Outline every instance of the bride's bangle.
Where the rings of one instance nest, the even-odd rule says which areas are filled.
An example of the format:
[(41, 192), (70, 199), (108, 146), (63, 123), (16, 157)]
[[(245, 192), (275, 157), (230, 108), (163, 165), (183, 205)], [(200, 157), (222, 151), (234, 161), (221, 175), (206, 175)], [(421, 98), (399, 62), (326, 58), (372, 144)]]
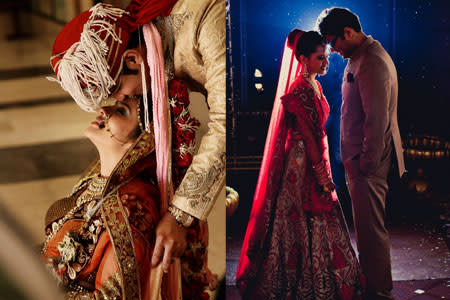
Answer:
[(322, 184), (322, 188), (323, 192), (328, 193), (332, 192), (335, 188), (335, 184), (331, 181), (330, 180), (327, 184), (323, 185)]
[(330, 175), (326, 168), (326, 165), (324, 160), (321, 160), (317, 163), (312, 165), (312, 168), (320, 185), (324, 186), (325, 185), (330, 181)]

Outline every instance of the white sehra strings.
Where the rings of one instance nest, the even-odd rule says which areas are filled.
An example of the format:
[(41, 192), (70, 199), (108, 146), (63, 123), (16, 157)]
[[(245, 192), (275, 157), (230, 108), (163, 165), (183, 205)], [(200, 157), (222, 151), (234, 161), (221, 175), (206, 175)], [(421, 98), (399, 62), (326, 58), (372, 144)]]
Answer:
[[(102, 19), (95, 18), (110, 18), (114, 20), (128, 13), (127, 11), (104, 4), (99, 3), (90, 9), (91, 13), (89, 20), (85, 23), (80, 37), (80, 41), (73, 44), (69, 49), (65, 51), (63, 58), (58, 61), (54, 68), (58, 68), (57, 78), (46, 77), (51, 81), (55, 81), (59, 83), (63, 89), (69, 93), (83, 110), (90, 112), (98, 111), (101, 101), (109, 96), (111, 88), (115, 86), (115, 82), (121, 70), (114, 79), (110, 75), (110, 68), (107, 62), (107, 58), (109, 47), (106, 42), (110, 37), (118, 43), (122, 43), (119, 36), (114, 32), (114, 25)], [(103, 39), (99, 36), (105, 31), (107, 33)], [(51, 57), (51, 59), (62, 54), (62, 53)], [(123, 61), (120, 61), (120, 67), (121, 69)], [(94, 26), (99, 28), (93, 30)]]

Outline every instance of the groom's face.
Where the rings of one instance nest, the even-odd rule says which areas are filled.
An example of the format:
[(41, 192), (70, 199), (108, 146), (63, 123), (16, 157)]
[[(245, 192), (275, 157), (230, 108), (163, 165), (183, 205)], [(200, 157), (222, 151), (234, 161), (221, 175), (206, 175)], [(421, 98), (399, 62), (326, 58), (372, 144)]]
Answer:
[(344, 58), (348, 58), (350, 55), (349, 47), (348, 47), (346, 39), (339, 36), (331, 35), (326, 35), (325, 38), (326, 42), (330, 45), (331, 49), (332, 52), (336, 52)]
[[(132, 98), (136, 96), (142, 96), (143, 92), (142, 81), (142, 74), (141, 63), (145, 63), (144, 57), (139, 50), (135, 49), (129, 49), (125, 51), (123, 56), (124, 64), (122, 72), (117, 81), (116, 85), (113, 90), (111, 97), (119, 101), (123, 101), (129, 98)], [(148, 72), (149, 71), (145, 72), (147, 87), (149, 89), (150, 78), (149, 78)], [(149, 68), (144, 64), (145, 69)]]

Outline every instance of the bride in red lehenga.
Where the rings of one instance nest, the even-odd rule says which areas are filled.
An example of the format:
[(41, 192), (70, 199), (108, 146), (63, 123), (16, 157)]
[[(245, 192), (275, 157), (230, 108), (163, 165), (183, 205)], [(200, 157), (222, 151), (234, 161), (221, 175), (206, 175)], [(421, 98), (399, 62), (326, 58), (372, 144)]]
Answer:
[(324, 126), (329, 113), (329, 108), (319, 83), (314, 77), (318, 74), (325, 74), (328, 63), (325, 43), (317, 32), (295, 30), (290, 33), (285, 47), (278, 86), (252, 209), (236, 275), (237, 284), (244, 299), (361, 299), (364, 291), (364, 277), (351, 244), (347, 228), (338, 201), (331, 175), (328, 150), (328, 144)]

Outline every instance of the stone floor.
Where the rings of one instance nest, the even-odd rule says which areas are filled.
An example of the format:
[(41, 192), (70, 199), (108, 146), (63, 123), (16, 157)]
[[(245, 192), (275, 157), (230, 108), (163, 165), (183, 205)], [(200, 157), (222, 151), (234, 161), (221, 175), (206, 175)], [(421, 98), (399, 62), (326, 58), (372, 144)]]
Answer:
[[(397, 299), (435, 299), (444, 296), (450, 299), (450, 252), (439, 230), (424, 224), (415, 224), (410, 226), (404, 225), (392, 226), (389, 228), (391, 243), (392, 275), (395, 282), (393, 292)], [(235, 274), (240, 253), (243, 237), (240, 238), (228, 237), (227, 242), (227, 269), (226, 273), (227, 295), (227, 299), (237, 299), (237, 291), (235, 287)], [(353, 231), (351, 229), (352, 245), (356, 248)], [(423, 295), (420, 291), (415, 292), (417, 290), (424, 290)], [(423, 298), (430, 296), (431, 294), (431, 298)]]
[[(398, 281), (394, 281), (393, 287), (393, 294), (396, 300), (425, 300), (450, 299), (450, 279), (431, 279), (429, 280), (420, 280)], [(226, 300), (241, 300), (241, 298), (236, 287), (232, 286), (226, 286)]]

